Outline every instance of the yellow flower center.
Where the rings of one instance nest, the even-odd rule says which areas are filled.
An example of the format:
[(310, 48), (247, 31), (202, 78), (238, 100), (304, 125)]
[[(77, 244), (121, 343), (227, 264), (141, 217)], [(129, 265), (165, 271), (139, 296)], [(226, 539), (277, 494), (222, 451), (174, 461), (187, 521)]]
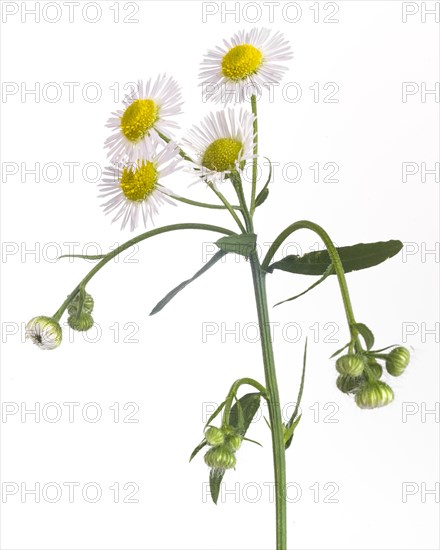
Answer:
[(159, 109), (157, 104), (151, 99), (139, 99), (132, 102), (125, 110), (121, 118), (121, 122), (120, 126), (123, 134), (127, 139), (133, 142), (136, 142), (143, 138), (158, 120), (158, 113)]
[(229, 138), (220, 138), (210, 144), (205, 151), (202, 160), (202, 164), (206, 169), (221, 172), (235, 169), (235, 164), (239, 157), (239, 154), (243, 146), (240, 141)]
[(263, 56), (261, 51), (250, 44), (241, 44), (233, 47), (226, 53), (222, 60), (222, 75), (232, 80), (242, 80), (256, 73), (260, 67), (263, 61)]
[(126, 198), (131, 201), (140, 202), (144, 200), (152, 193), (156, 186), (158, 179), (158, 173), (154, 164), (149, 161), (142, 161), (134, 171), (133, 168), (124, 168), (124, 169), (120, 178), (120, 186)]

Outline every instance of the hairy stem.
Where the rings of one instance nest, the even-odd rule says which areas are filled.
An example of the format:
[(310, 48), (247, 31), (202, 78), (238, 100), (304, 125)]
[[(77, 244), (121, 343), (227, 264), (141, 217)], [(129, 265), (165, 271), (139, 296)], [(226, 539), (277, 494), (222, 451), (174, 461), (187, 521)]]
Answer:
[(260, 265), (257, 253), (253, 252), (250, 258), (259, 325), (268, 401), (269, 416), (271, 428), (275, 486), (276, 514), (276, 550), (286, 550), (287, 544), (286, 513), (286, 475), (284, 429), (282, 420), (279, 395), (276, 374), (269, 320), (265, 281), (265, 274)]

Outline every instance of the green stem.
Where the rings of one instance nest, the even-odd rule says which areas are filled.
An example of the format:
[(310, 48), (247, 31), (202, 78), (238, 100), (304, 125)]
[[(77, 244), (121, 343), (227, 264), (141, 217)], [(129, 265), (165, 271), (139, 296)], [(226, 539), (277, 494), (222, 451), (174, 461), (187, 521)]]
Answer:
[[(192, 158), (187, 155), (183, 149), (178, 146), (179, 152), (179, 154), (183, 159), (193, 163), (194, 162)], [(156, 130), (160, 138), (167, 143), (168, 143), (172, 140), (162, 133)]]
[[(172, 193), (167, 193), (161, 190), (162, 193), (171, 198), (178, 201), (186, 204), (204, 208), (223, 210), (225, 210), (228, 208), (224, 205), (219, 205), (201, 202), (192, 200), (185, 197), (179, 196)], [(230, 205), (235, 210), (241, 210), (240, 206)]]
[(228, 235), (235, 235), (234, 231), (221, 227), (207, 224), (195, 223), (181, 223), (157, 228), (141, 234), (127, 241), (104, 256), (82, 280), (68, 296), (61, 306), (53, 316), (58, 322), (64, 311), (80, 289), (85, 287), (88, 282), (92, 279), (95, 274), (111, 260), (119, 254), (132, 246), (149, 238), (160, 234), (178, 230), (193, 229), (211, 231)]
[(252, 95), (251, 102), (252, 112), (254, 116), (253, 128), (254, 136), (253, 151), (254, 159), (253, 157), (252, 176), (252, 189), (250, 211), (250, 215), (253, 216), (255, 209), (255, 203), (257, 182), (258, 168), (258, 131), (257, 108), (257, 100), (256, 95)]
[(279, 395), (276, 376), (275, 366), (269, 320), (265, 281), (265, 274), (260, 265), (256, 251), (250, 257), (259, 324), (262, 351), (268, 400), (268, 405), (272, 439), (272, 443), (275, 485), (276, 515), (276, 550), (286, 550), (287, 544), (286, 513), (286, 475), (284, 429), (282, 420)]
[(224, 427), (229, 425), (230, 410), (231, 410), (233, 400), (236, 396), (238, 390), (240, 386), (246, 384), (252, 386), (260, 392), (267, 401), (269, 398), (266, 388), (253, 379), (249, 378), (243, 378), (234, 382), (226, 398), (225, 402), (226, 402), (223, 415), (222, 426)]
[(231, 172), (231, 180), (238, 197), (240, 205), (240, 209), (243, 215), (245, 221), (246, 227), (247, 232), (253, 233), (253, 222), (252, 217), (248, 208), (244, 194), (241, 177), (238, 172)]
[(312, 222), (305, 220), (301, 220), (290, 225), (277, 237), (269, 249), (262, 263), (262, 269), (266, 270), (278, 249), (287, 237), (288, 237), (294, 232), (300, 229), (308, 229), (316, 233), (321, 239), (326, 247), (333, 265), (339, 284), (345, 311), (351, 334), (353, 334), (352, 324), (356, 323), (349, 293), (346, 281), (344, 269), (337, 250), (329, 236), (323, 228)]
[(210, 181), (206, 182), (208, 186), (216, 195), (219, 198), (226, 208), (230, 213), (236, 222), (242, 232), (243, 233), (247, 232), (244, 226), (234, 210), (232, 206), (223, 194), (219, 191), (216, 188)]

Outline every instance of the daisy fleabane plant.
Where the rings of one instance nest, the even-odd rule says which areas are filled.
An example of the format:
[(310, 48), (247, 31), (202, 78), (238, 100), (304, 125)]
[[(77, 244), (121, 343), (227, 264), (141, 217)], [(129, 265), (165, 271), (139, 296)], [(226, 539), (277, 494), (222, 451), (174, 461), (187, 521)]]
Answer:
[[(71, 292), (53, 315), (33, 318), (26, 327), (26, 336), (43, 350), (56, 349), (62, 342), (61, 318), (67, 311), (70, 330), (85, 332), (93, 326), (95, 302), (86, 287), (99, 271), (125, 250), (158, 235), (181, 230), (194, 230), (215, 233), (216, 253), (193, 276), (176, 286), (157, 303), (149, 315), (158, 314), (187, 286), (210, 269), (227, 254), (241, 255), (247, 260), (238, 266), (250, 266), (258, 320), (264, 372), (264, 384), (251, 377), (238, 378), (205, 425), (202, 440), (191, 453), (190, 461), (204, 448), (204, 462), (209, 468), (209, 480), (212, 499), (217, 504), (223, 477), (229, 469), (244, 467), (236, 456), (244, 442), (256, 442), (246, 437), (262, 400), (266, 401), (272, 449), (276, 521), (276, 550), (287, 550), (286, 454), (301, 418), (299, 409), (304, 388), (307, 342), (305, 346), (295, 410), (288, 421), (283, 421), (274, 355), (266, 287), (266, 278), (277, 271), (320, 277), (303, 292), (275, 305), (290, 302), (307, 293), (333, 275), (337, 280), (347, 323), (347, 343), (335, 353), (335, 386), (361, 409), (374, 409), (390, 405), (395, 397), (391, 386), (381, 379), (385, 373), (392, 377), (402, 376), (410, 361), (409, 351), (400, 345), (374, 349), (375, 338), (370, 328), (356, 320), (347, 284), (346, 273), (375, 266), (397, 254), (403, 247), (401, 241), (393, 240), (336, 248), (328, 233), (316, 223), (306, 220), (294, 221), (273, 239), (265, 257), (260, 260), (257, 233), (254, 224), (255, 211), (267, 202), (272, 182), (272, 163), (267, 181), (258, 191), (258, 123), (257, 104), (260, 88), (279, 81), (286, 69), (278, 63), (291, 58), (290, 45), (280, 33), (263, 29), (238, 32), (221, 47), (209, 51), (203, 63), (202, 77), (214, 100), (228, 102), (232, 96), (225, 93), (225, 86), (233, 90), (235, 102), (244, 103), (250, 93), (250, 106), (245, 104), (208, 114), (201, 123), (189, 130), (179, 147), (169, 132), (177, 127), (172, 117), (180, 112), (180, 90), (174, 79), (161, 76), (154, 83), (150, 80), (124, 101), (124, 109), (115, 113), (109, 124), (113, 133), (105, 143), (112, 163), (106, 168), (100, 190), (104, 211), (132, 231), (140, 225), (150, 225), (162, 204), (179, 202), (211, 210), (213, 216), (230, 214), (234, 223), (233, 229), (214, 224), (191, 222), (161, 226), (139, 234), (102, 256), (78, 256), (98, 262)], [(191, 175), (191, 179), (206, 184), (218, 199), (212, 203), (199, 202), (171, 191), (161, 182), (184, 163)], [(298, 230), (311, 231), (321, 239), (325, 249), (298, 256), (291, 255), (275, 261), (275, 255), (290, 236)], [(247, 162), (253, 167), (250, 185), (243, 182), (243, 170)], [(244, 387), (251, 387), (251, 392), (238, 396)], [(247, 362), (252, 375), (256, 369), (252, 362)], [(246, 547), (254, 547), (252, 540)]]
[(106, 126), (112, 130), (112, 135), (105, 141), (105, 146), (108, 150), (108, 155), (114, 163), (126, 160), (131, 162), (149, 154), (148, 146), (151, 141), (159, 139), (159, 134), (165, 134), (168, 138), (172, 137), (170, 131), (178, 129), (178, 124), (171, 118), (181, 113), (182, 104), (180, 87), (174, 79), (161, 74), (154, 82), (150, 79), (145, 83), (139, 79), (136, 89), (123, 100), (124, 108), (113, 113)]
[(268, 28), (255, 29), (248, 31), (241, 31), (237, 33), (229, 40), (224, 40), (224, 46), (208, 50), (202, 63), (199, 76), (202, 81), (204, 95), (216, 102), (242, 102), (247, 101), (254, 95), (259, 96), (262, 87), (270, 88), (270, 86), (280, 82), (287, 68), (278, 63), (291, 60), (293, 55), (289, 43), (280, 32), (273, 33)]

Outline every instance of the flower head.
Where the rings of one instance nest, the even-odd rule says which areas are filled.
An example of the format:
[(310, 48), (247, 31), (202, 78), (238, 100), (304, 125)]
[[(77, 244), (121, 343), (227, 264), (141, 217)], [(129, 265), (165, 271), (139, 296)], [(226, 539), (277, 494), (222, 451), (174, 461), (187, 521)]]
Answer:
[(241, 102), (260, 92), (261, 85), (268, 88), (272, 85), (279, 82), (287, 69), (278, 63), (291, 59), (292, 55), (289, 43), (279, 31), (272, 35), (270, 30), (265, 28), (259, 29), (255, 28), (248, 32), (241, 31), (234, 35), (229, 42), (224, 39), (224, 46), (208, 51), (202, 64), (200, 76), (204, 92), (207, 96), (217, 102)]
[(193, 127), (184, 140), (186, 146), (195, 151), (193, 156), (198, 176), (208, 181), (215, 183), (223, 181), (232, 171), (240, 169), (245, 161), (253, 158), (253, 141), (254, 133), (253, 128), (254, 116), (241, 108), (238, 113), (232, 109), (228, 109), (208, 114), (198, 127)]
[(30, 340), (39, 347), (44, 350), (50, 350), (60, 346), (62, 339), (62, 330), (58, 322), (53, 318), (45, 316), (39, 316), (31, 319), (26, 326), (26, 338)]
[(176, 170), (179, 160), (177, 156), (178, 147), (171, 141), (161, 151), (157, 153), (157, 144), (152, 145), (144, 158), (138, 159), (135, 163), (110, 166), (104, 172), (104, 177), (100, 186), (101, 192), (100, 196), (108, 199), (103, 205), (105, 214), (116, 210), (116, 214), (112, 221), (114, 222), (122, 218), (122, 230), (130, 222), (131, 232), (137, 227), (141, 216), (144, 226), (158, 213), (158, 207), (166, 202), (174, 204), (167, 196), (170, 191), (160, 183), (161, 179)]
[(105, 143), (105, 147), (109, 149), (108, 154), (113, 162), (127, 161), (132, 162), (147, 155), (149, 151), (149, 144), (157, 139), (157, 132), (168, 133), (170, 129), (177, 128), (176, 123), (169, 118), (181, 112), (181, 95), (179, 86), (173, 78), (163, 75), (158, 77), (154, 83), (150, 79), (145, 84), (140, 80), (136, 90), (124, 99), (124, 109), (116, 111), (108, 121), (106, 125), (114, 131)]

